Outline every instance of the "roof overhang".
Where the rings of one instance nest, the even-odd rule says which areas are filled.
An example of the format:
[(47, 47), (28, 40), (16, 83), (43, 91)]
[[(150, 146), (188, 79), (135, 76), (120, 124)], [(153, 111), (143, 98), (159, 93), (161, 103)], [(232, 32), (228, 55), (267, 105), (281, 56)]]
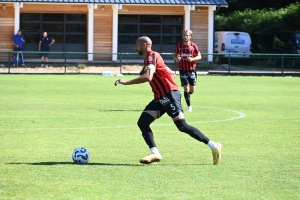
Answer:
[(171, 5), (201, 5), (214, 6), (214, 5), (223, 7), (227, 7), (228, 5), (227, 1), (225, 0), (0, 0), (0, 2), (13, 3), (23, 2), (24, 3), (74, 3), (90, 4), (88, 3), (98, 4), (148, 4)]

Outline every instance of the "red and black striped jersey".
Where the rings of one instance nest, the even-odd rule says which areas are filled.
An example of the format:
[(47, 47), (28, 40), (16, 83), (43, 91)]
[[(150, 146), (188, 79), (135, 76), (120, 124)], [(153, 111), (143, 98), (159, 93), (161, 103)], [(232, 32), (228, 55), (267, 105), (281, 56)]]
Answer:
[(196, 67), (196, 61), (188, 62), (187, 58), (190, 57), (196, 57), (200, 51), (198, 47), (195, 43), (191, 42), (190, 43), (189, 45), (184, 44), (184, 42), (180, 42), (176, 45), (175, 52), (176, 54), (181, 56), (181, 60), (179, 61), (178, 66), (179, 71), (187, 71), (194, 70)]
[(163, 59), (160, 54), (154, 51), (149, 51), (147, 57), (144, 58), (144, 66), (142, 72), (146, 70), (145, 69), (149, 64), (153, 64), (155, 66), (156, 70), (151, 81), (149, 82), (151, 87), (154, 94), (154, 99), (158, 99), (162, 97), (166, 94), (173, 90), (179, 90), (179, 89), (174, 80), (172, 76), (168, 71)]

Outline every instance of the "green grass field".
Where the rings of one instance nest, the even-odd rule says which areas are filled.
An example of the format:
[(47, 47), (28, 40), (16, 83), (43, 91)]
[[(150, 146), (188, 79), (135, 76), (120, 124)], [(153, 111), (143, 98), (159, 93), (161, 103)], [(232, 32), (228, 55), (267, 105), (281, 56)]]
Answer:
[[(243, 199), (299, 199), (300, 181), (300, 77), (242, 77), (198, 76), (197, 92), (192, 95), (193, 112), (184, 112), (187, 122), (197, 127), (211, 139), (224, 145), (221, 163), (216, 166), (212, 165), (212, 157), (210, 149), (205, 145), (178, 131), (170, 118), (166, 115), (153, 123), (152, 127), (158, 147), (163, 157), (162, 162), (149, 165), (141, 165), (137, 160), (147, 155), (149, 151), (136, 124), (138, 118), (145, 105), (154, 97), (148, 84), (128, 86), (112, 86), (117, 77), (105, 77), (97, 75), (0, 75), (0, 174), (0, 199), (75, 199), (150, 200)], [(87, 165), (74, 165), (71, 156), (74, 149), (82, 146), (89, 150), (91, 158)], [(136, 76), (124, 76), (125, 80)], [(183, 106), (186, 111), (186, 106), (183, 99)]]

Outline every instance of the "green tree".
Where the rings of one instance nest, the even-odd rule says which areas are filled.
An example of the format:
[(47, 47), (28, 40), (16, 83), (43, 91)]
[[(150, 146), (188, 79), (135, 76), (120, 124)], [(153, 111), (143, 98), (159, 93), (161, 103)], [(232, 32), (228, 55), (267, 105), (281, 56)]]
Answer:
[(227, 0), (228, 4), (228, 8), (222, 8), (220, 11), (220, 13), (231, 13), (235, 11), (242, 11), (246, 9), (258, 10), (266, 8), (273, 8), (277, 9), (286, 7), (294, 3), (300, 3), (300, 0)]
[(215, 31), (241, 31), (248, 32), (250, 35), (252, 40), (253, 52), (256, 53), (265, 53), (269, 52), (272, 46), (272, 42), (275, 34), (280, 31), (286, 30), (287, 31), (300, 31), (300, 25), (299, 21), (300, 17), (300, 3), (295, 3), (297, 4), (292, 4), (285, 8), (276, 9), (272, 8), (257, 10), (246, 9), (242, 11), (234, 11), (233, 13), (227, 14), (223, 13), (223, 14), (216, 15), (216, 26)]

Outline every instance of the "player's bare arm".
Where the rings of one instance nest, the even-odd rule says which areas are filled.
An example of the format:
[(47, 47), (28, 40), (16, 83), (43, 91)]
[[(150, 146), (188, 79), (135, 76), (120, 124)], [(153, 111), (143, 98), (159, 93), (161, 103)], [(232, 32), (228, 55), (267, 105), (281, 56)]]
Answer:
[(114, 85), (116, 86), (117, 84), (128, 85), (139, 84), (147, 82), (150, 82), (152, 80), (153, 76), (153, 75), (155, 72), (155, 66), (153, 64), (149, 64), (151, 65), (148, 65), (146, 70), (144, 74), (143, 74), (137, 78), (130, 80), (126, 80), (120, 79), (116, 81)]
[(189, 57), (187, 58), (189, 62), (201, 60), (202, 58), (201, 54), (200, 53), (199, 51), (197, 56), (192, 58), (193, 57)]
[(178, 54), (175, 52), (174, 51), (173, 58), (176, 62), (180, 62), (181, 58), (180, 54)]

